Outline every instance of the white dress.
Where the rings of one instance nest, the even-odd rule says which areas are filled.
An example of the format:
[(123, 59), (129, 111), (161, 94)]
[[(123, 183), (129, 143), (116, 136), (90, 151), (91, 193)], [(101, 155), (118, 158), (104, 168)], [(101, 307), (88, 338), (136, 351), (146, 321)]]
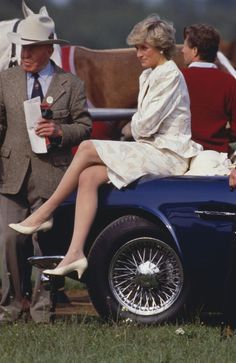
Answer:
[(109, 180), (119, 189), (127, 185), (133, 181), (146, 174), (165, 175), (183, 175), (187, 170), (189, 166), (189, 159), (197, 154), (202, 150), (202, 146), (192, 141), (191, 136), (189, 97), (186, 84), (182, 74), (179, 70), (174, 62), (170, 60), (154, 69), (148, 69), (143, 72), (140, 77), (140, 87), (137, 112), (133, 115), (131, 123), (132, 134), (134, 138), (134, 142), (123, 141), (91, 140), (104, 163), (107, 167)]

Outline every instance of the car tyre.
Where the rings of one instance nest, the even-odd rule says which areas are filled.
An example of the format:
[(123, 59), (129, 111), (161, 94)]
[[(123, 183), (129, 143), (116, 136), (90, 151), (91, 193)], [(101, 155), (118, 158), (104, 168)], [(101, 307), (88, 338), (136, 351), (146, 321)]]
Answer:
[(189, 291), (189, 285), (180, 256), (176, 249), (169, 232), (162, 227), (138, 216), (132, 215), (127, 215), (119, 218), (106, 227), (96, 239), (89, 253), (89, 265), (87, 285), (91, 300), (97, 312), (103, 319), (117, 321), (122, 320), (146, 324), (161, 323), (173, 320), (183, 310)]

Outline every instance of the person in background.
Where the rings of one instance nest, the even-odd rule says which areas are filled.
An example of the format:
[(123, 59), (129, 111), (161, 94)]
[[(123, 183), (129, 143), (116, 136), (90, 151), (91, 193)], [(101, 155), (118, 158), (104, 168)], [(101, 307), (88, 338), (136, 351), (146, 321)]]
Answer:
[(228, 159), (233, 152), (229, 144), (236, 140), (236, 81), (233, 76), (217, 68), (215, 62), (220, 40), (220, 36), (217, 30), (212, 26), (205, 24), (195, 24), (184, 27), (184, 44), (182, 50), (185, 64), (189, 67), (182, 69), (188, 88), (190, 98), (191, 120), (192, 139), (203, 146), (205, 152), (193, 159), (189, 173), (207, 175), (224, 174), (228, 174), (228, 167), (230, 163)]
[(117, 188), (123, 188), (144, 175), (151, 173), (157, 175), (180, 175), (185, 173), (189, 166), (189, 159), (198, 154), (203, 147), (191, 140), (189, 97), (184, 77), (174, 62), (170, 59), (175, 47), (175, 30), (172, 24), (154, 14), (135, 25), (127, 39), (128, 44), (136, 46), (137, 56), (144, 70), (140, 77), (140, 86), (137, 111), (130, 122), (134, 142), (118, 141), (91, 140), (82, 142), (63, 178), (52, 196), (32, 215), (20, 223), (11, 223), (9, 227), (24, 234), (30, 234), (37, 230), (42, 230), (50, 219), (55, 209), (72, 191), (78, 188), (79, 192), (77, 194), (73, 236), (67, 253), (56, 269), (45, 270), (44, 274), (62, 276), (76, 270), (79, 279), (89, 264), (84, 254), (84, 245), (96, 213), (98, 200), (98, 188), (105, 183), (111, 183)]
[[(37, 322), (50, 322), (50, 305), (49, 292), (44, 290), (40, 282), (40, 275), (36, 280), (35, 288), (32, 295), (31, 278), (31, 267), (27, 258), (33, 255), (33, 244), (31, 236), (23, 236), (9, 228), (8, 224), (13, 221), (17, 223), (25, 218), (48, 199), (60, 181), (72, 159), (71, 147), (78, 144), (83, 140), (89, 138), (91, 131), (91, 120), (87, 108), (83, 82), (75, 76), (65, 72), (50, 60), (53, 50), (53, 44), (66, 44), (64, 40), (54, 39), (54, 22), (50, 17), (34, 14), (29, 16), (19, 24), (18, 33), (8, 33), (11, 42), (22, 46), (21, 53), (21, 65), (7, 70), (0, 73), (0, 206), (1, 237), (3, 241), (2, 284), (2, 297), (0, 305), (0, 323), (11, 322), (20, 318), (24, 312), (30, 310), (32, 319)], [(48, 152), (38, 154), (32, 151), (31, 145), (27, 129), (23, 102), (36, 96), (41, 97), (42, 103), (50, 103), (51, 115), (40, 118), (35, 128), (35, 134), (47, 140)], [(50, 221), (44, 230), (51, 227)], [(42, 232), (37, 238), (43, 239)], [(34, 248), (38, 247), (34, 240)]]
[[(232, 166), (229, 157), (233, 158), (234, 151), (230, 146), (234, 144), (236, 137), (236, 81), (234, 77), (227, 73), (217, 68), (215, 63), (220, 40), (220, 36), (217, 30), (212, 26), (205, 24), (194, 24), (184, 28), (184, 43), (182, 51), (185, 63), (189, 67), (182, 70), (188, 87), (190, 98), (192, 138), (203, 146), (204, 151), (191, 161), (190, 171), (186, 174), (214, 175), (219, 174), (224, 175), (229, 175), (229, 167)], [(221, 334), (222, 338), (232, 336), (236, 321), (235, 310), (235, 298), (234, 289), (232, 292), (232, 282), (235, 283), (236, 277), (235, 260), (236, 256), (235, 239), (235, 233), (232, 233), (232, 244), (229, 253), (224, 290), (223, 319)], [(236, 187), (236, 170), (232, 169), (229, 179), (230, 188)]]

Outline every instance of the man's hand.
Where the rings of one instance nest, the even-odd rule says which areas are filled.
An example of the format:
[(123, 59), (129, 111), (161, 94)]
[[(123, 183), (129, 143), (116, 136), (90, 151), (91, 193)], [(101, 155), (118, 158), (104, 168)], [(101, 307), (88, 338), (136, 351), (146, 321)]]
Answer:
[(35, 129), (35, 134), (41, 137), (57, 138), (62, 137), (62, 132), (61, 127), (52, 120), (44, 119), (40, 119)]
[(229, 185), (232, 192), (236, 187), (236, 169), (232, 169), (229, 177)]

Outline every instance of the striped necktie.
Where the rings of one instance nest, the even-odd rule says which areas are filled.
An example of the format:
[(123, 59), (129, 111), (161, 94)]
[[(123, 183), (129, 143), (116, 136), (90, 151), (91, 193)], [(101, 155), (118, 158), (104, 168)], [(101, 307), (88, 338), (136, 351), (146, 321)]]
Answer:
[(32, 76), (34, 77), (34, 81), (31, 97), (32, 98), (39, 96), (41, 100), (42, 103), (44, 96), (43, 94), (41, 85), (38, 79), (39, 78), (39, 74), (37, 73), (33, 73)]

